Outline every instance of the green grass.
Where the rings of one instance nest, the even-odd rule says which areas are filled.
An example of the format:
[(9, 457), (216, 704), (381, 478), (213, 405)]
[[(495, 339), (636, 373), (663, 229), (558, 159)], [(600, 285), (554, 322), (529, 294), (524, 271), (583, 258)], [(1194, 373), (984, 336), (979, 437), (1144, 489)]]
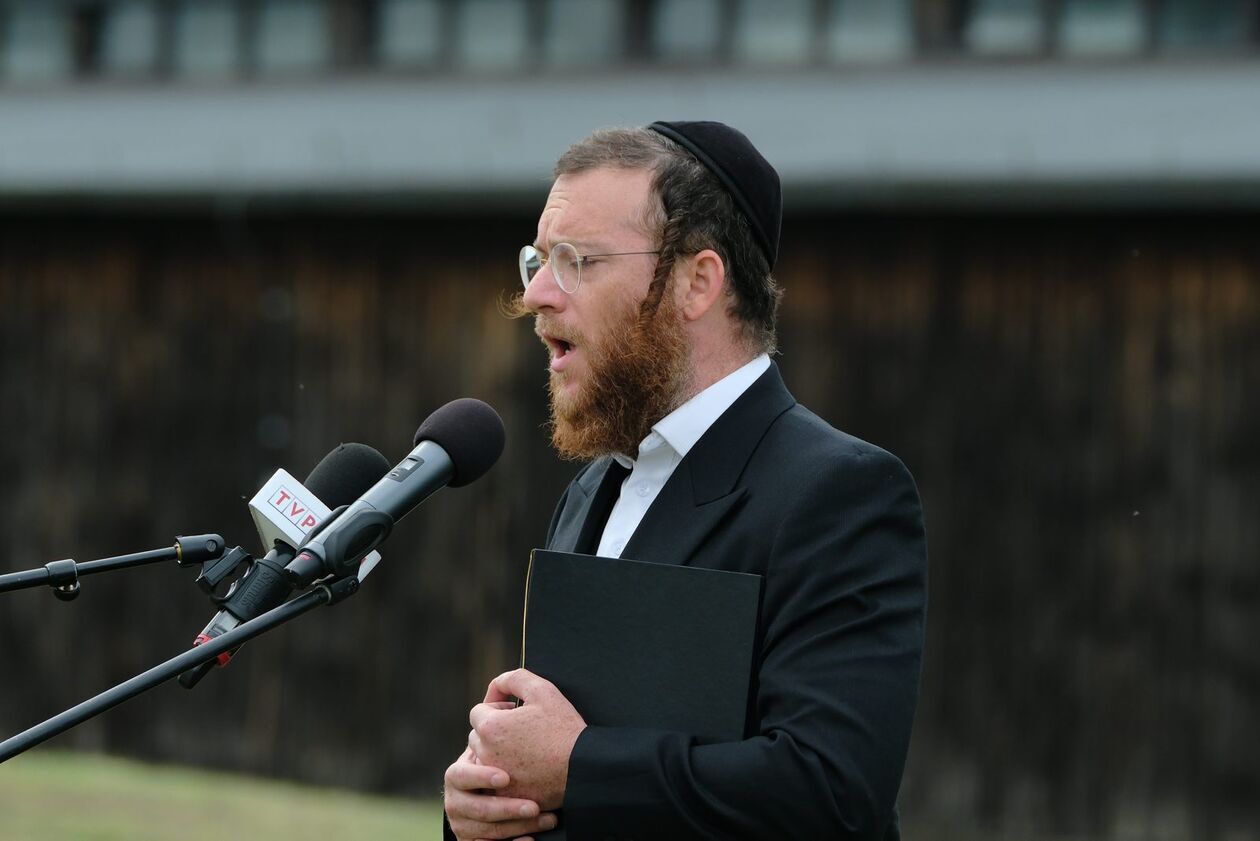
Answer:
[(0, 841), (169, 841), (223, 841), (227, 839), (290, 839), (340, 841), (351, 839), (426, 841), (441, 839), (439, 802), (400, 800), (172, 766), (163, 766), (93, 755), (37, 750), (0, 764)]

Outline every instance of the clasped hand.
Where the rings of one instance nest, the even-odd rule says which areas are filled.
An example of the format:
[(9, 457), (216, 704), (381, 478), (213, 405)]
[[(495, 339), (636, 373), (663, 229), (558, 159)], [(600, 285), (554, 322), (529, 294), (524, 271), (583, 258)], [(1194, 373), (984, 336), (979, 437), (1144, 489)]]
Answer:
[(553, 811), (562, 805), (566, 788), (569, 759), (579, 734), (587, 724), (553, 684), (522, 668), (497, 677), (489, 684), (484, 701), (471, 709), (469, 719), (472, 728), (467, 749), (446, 771), (444, 803), (452, 831), (460, 840), (520, 838), (556, 826)]

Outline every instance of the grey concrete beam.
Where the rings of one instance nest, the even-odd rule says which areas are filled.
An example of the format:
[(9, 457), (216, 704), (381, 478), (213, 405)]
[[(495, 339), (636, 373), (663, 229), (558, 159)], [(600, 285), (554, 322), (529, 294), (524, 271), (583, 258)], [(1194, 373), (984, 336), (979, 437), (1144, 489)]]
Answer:
[(563, 147), (598, 126), (643, 124), (659, 118), (720, 118), (744, 130), (780, 170), (791, 206), (941, 203), (1063, 202), (1088, 205), (1145, 201), (1260, 206), (1260, 62), (1223, 63), (1155, 63), (1139, 65), (926, 65), (844, 72), (599, 74), (585, 79), (566, 77), (407, 80), (374, 78), (215, 86), (167, 85), (120, 87), (103, 84), (0, 90), (0, 199), (160, 199), (244, 197), (398, 202), (533, 198), (547, 187), (549, 168)]

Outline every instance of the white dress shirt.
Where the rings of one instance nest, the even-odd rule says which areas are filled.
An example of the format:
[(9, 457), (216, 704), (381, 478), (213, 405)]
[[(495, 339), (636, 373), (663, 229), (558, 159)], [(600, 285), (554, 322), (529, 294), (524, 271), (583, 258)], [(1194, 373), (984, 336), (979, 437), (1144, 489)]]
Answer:
[(656, 423), (640, 444), (636, 460), (619, 454), (613, 457), (631, 472), (623, 481), (618, 498), (606, 524), (596, 553), (601, 556), (618, 558), (649, 508), (682, 459), (709, 428), (771, 365), (768, 355), (762, 354), (704, 390)]

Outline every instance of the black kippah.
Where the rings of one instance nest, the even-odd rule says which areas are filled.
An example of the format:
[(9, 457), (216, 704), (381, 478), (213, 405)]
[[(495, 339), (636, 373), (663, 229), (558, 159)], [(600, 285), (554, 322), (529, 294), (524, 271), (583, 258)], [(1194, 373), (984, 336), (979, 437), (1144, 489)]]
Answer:
[(706, 121), (656, 121), (647, 128), (680, 144), (689, 151), (720, 180), (747, 218), (772, 270), (776, 261), (781, 227), (782, 197), (779, 177), (776, 171), (757, 150), (744, 134), (720, 122)]

